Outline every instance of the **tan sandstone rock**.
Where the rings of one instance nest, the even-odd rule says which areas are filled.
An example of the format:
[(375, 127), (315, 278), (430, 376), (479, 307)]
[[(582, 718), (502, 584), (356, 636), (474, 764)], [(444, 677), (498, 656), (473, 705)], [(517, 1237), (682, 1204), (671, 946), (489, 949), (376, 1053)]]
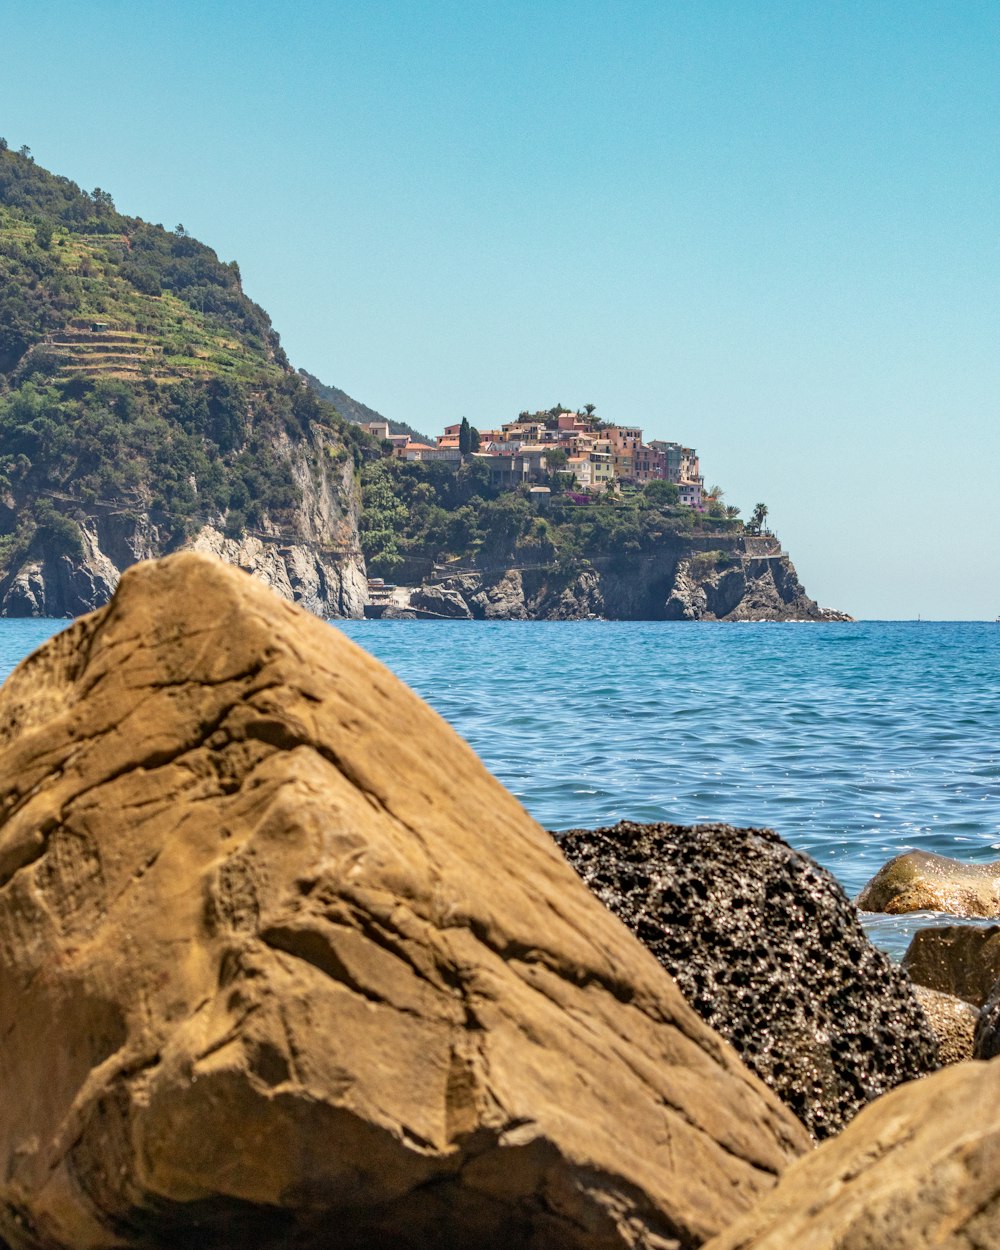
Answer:
[(1000, 1062), (959, 1064), (893, 1090), (864, 1109), (840, 1136), (829, 1140), (785, 1171), (776, 1188), (749, 1214), (708, 1244), (704, 1250), (994, 1250), (1000, 1246)]
[(0, 693), (0, 1232), (14, 1250), (118, 1250), (123, 1247), (475, 1248), (695, 1247), (747, 1209), (809, 1140), (799, 1124), (683, 1001), (672, 980), (587, 890), (543, 832), (435, 713), (345, 637), (238, 571), (187, 553), (126, 571), (111, 604), (57, 636), (17, 668)]
[(909, 851), (892, 859), (864, 886), (856, 901), (858, 908), (866, 911), (901, 914), (919, 910), (929, 910), (970, 917), (1000, 917), (1000, 861), (986, 864), (973, 864), (925, 851)]
[(914, 990), (918, 1001), (930, 1025), (938, 1044), (938, 1059), (942, 1065), (956, 1063), (973, 1058), (976, 1028), (979, 1017), (979, 1011), (964, 999), (916, 984)]

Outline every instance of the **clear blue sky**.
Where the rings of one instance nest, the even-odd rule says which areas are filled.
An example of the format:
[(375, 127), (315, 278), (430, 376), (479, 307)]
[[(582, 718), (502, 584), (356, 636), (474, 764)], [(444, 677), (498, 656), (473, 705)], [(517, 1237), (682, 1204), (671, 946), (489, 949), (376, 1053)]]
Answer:
[(259, 4), (36, 1), (0, 4), (0, 133), (49, 168), (112, 193), (120, 210), (187, 229), (241, 266), (247, 291), (268, 309), (293, 361), (379, 410), (432, 433), (464, 415), (481, 427), (560, 400), (698, 447), (706, 476), (747, 512), (763, 499), (810, 592), (822, 602), (867, 617), (991, 618), (1000, 613), (1000, 420), (1000, 4), (972, 2), (572, 0)]

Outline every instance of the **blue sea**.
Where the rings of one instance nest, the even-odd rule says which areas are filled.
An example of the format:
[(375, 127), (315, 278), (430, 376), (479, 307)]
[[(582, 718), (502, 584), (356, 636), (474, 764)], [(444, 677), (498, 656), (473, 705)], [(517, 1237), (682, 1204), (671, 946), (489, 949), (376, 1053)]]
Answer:
[[(991, 623), (732, 624), (585, 622), (420, 622), (360, 621), (335, 624), (407, 682), (468, 740), (488, 766), (542, 824), (554, 830), (632, 820), (768, 825), (833, 872), (852, 896), (890, 856), (917, 847), (976, 862), (1000, 858), (1000, 625)], [(0, 620), (0, 676), (65, 622)], [(923, 916), (867, 920), (872, 938), (898, 956), (914, 928), (931, 920)]]

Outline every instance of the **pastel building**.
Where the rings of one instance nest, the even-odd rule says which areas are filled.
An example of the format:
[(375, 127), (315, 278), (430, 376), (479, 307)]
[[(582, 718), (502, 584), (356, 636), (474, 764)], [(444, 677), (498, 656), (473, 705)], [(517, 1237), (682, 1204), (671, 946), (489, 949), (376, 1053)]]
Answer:
[(642, 442), (642, 429), (635, 427), (610, 426), (604, 432), (610, 441), (615, 475), (627, 481), (632, 481), (635, 477), (635, 459)]

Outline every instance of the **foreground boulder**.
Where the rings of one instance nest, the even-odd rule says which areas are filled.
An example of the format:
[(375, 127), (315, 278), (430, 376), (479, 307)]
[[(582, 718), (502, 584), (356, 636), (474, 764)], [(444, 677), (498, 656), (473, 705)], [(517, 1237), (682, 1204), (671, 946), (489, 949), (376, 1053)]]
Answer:
[(987, 918), (1000, 917), (1000, 861), (984, 864), (973, 864), (925, 851), (910, 851), (893, 858), (864, 886), (856, 901), (858, 908), (866, 911), (900, 914), (921, 910), (937, 911), (961, 916)]
[(384, 1248), (694, 1247), (746, 1210), (809, 1140), (802, 1127), (688, 1006), (666, 974), (584, 887), (545, 834), (433, 711), (342, 635), (234, 569), (190, 553), (126, 571), (111, 604), (53, 639), (15, 670), (0, 696), (0, 1236), (14, 1250), (213, 1247)]
[(599, 897), (631, 928), (674, 977), (697, 1012), (735, 1046), (749, 1066), (790, 1106), (818, 1139), (840, 1130), (864, 1104), (899, 1083), (937, 1067), (934, 1036), (905, 975), (869, 942), (847, 897), (831, 875), (766, 829), (743, 829), (717, 824), (690, 827), (622, 822), (615, 827), (558, 834), (564, 853)]
[(709, 1243), (705, 1250), (969, 1250), (994, 1250), (1000, 1241), (1000, 1064), (962, 1063), (893, 1091), (862, 1111), (843, 1133), (787, 1169), (776, 1188), (752, 1212)]

